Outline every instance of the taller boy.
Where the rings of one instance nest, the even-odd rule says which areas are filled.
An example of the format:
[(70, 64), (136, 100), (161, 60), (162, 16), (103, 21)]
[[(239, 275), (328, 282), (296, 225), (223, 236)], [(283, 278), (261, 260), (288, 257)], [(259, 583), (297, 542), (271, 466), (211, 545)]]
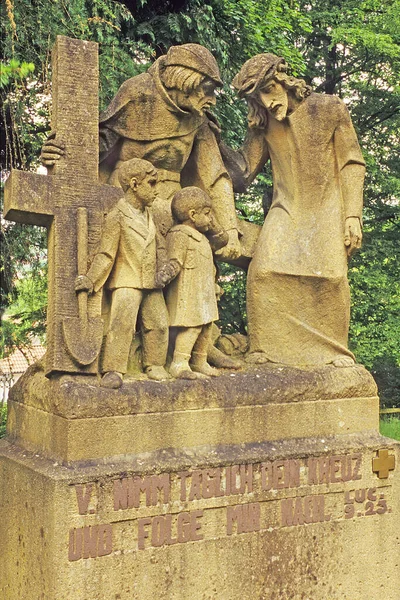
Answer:
[(138, 159), (132, 159), (124, 163), (119, 170), (119, 182), (125, 193), (124, 198), (119, 201), (106, 217), (99, 250), (95, 256), (87, 274), (77, 278), (76, 291), (86, 290), (90, 293), (99, 291), (104, 285), (111, 291), (111, 310), (101, 366), (103, 387), (118, 388), (122, 385), (122, 378), (127, 369), (130, 346), (135, 332), (138, 313), (140, 308), (143, 352), (143, 367), (149, 378), (158, 380), (170, 378), (164, 368), (166, 360), (168, 341), (168, 316), (161, 288), (157, 290), (155, 281), (157, 262), (156, 229), (149, 210), (156, 196), (157, 171), (150, 162)]

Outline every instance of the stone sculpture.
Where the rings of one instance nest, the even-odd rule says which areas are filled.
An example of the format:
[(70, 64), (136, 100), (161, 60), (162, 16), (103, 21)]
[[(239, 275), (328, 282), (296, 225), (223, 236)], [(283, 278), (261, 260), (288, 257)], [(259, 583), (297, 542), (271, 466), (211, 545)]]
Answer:
[[(247, 298), (250, 347), (249, 362), (277, 362), (291, 365), (332, 363), (337, 366), (354, 365), (354, 357), (347, 347), (350, 302), (347, 278), (347, 259), (361, 243), (361, 218), (364, 163), (347, 109), (338, 98), (313, 93), (304, 81), (287, 76), (285, 60), (271, 54), (261, 54), (247, 61), (233, 82), (240, 95), (249, 101), (249, 131), (242, 149), (236, 152), (216, 142), (216, 123), (206, 110), (215, 103), (215, 90), (221, 83), (217, 64), (209, 51), (193, 43), (172, 48), (145, 73), (126, 81), (100, 120), (100, 171), (102, 180), (119, 185), (118, 173), (127, 160), (139, 158), (151, 161), (158, 170), (157, 196), (152, 209), (156, 226), (161, 235), (160, 253), (165, 252), (165, 236), (175, 223), (171, 210), (171, 199), (181, 186), (196, 184), (210, 195), (216, 218), (228, 235), (228, 244), (216, 253), (226, 261), (252, 255), (257, 232), (238, 224), (234, 209), (232, 180), (236, 191), (243, 191), (256, 176), (270, 157), (274, 181), (274, 198), (249, 269)], [(42, 150), (45, 164), (55, 164), (63, 151), (55, 139), (49, 139)], [(217, 353), (212, 362), (218, 366), (235, 367), (235, 363), (210, 346), (209, 355)]]
[[(5, 185), (5, 218), (48, 227), (49, 300), (46, 362), (33, 364), (9, 392), (7, 438), (0, 441), (0, 494), (2, 566), (0, 598), (32, 598), (88, 600), (149, 598), (252, 600), (258, 598), (377, 598), (398, 600), (398, 567), (399, 445), (379, 435), (379, 401), (374, 380), (360, 364), (346, 370), (316, 363), (303, 331), (306, 325), (322, 361), (331, 358), (347, 307), (346, 293), (341, 316), (336, 307), (345, 287), (346, 241), (349, 255), (358, 244), (363, 166), (348, 115), (338, 99), (310, 94), (304, 83), (286, 79), (281, 59), (267, 55), (247, 63), (236, 82), (249, 95), (253, 125), (241, 153), (222, 149), (237, 187), (245, 187), (270, 154), (274, 172), (275, 194), (250, 271), (249, 307), (252, 350), (261, 351), (255, 359), (295, 360), (296, 367), (265, 364), (216, 377), (206, 361), (207, 337), (217, 315), (212, 248), (217, 251), (232, 239), (211, 215), (219, 198), (200, 189), (171, 183), (173, 226), (162, 243), (169, 254), (164, 265), (157, 263), (157, 232), (151, 216), (156, 191), (169, 182), (155, 183), (160, 167), (129, 153), (112, 173), (122, 187), (98, 183), (98, 44), (59, 36), (53, 54), (53, 127), (66, 146), (62, 160), (55, 161), (48, 176), (13, 170)], [(152, 375), (164, 374), (167, 332), (167, 311), (160, 286), (164, 285), (176, 345), (171, 370), (178, 378), (165, 384), (145, 380), (121, 382), (138, 311), (142, 313), (145, 359)], [(103, 387), (97, 387), (98, 356), (102, 343), (101, 299), (111, 295), (111, 314), (102, 357)], [(175, 138), (142, 142), (160, 148), (160, 163), (189, 148), (178, 133)], [(246, 349), (245, 340), (233, 336), (218, 341), (231, 351)], [(120, 138), (115, 147), (133, 148), (137, 141)], [(206, 158), (211, 167), (222, 162), (219, 152)], [(308, 361), (315, 366), (298, 369), (298, 363)], [(350, 358), (341, 344), (341, 361)], [(222, 180), (229, 182), (226, 168)]]
[[(259, 231), (258, 226), (238, 220), (235, 211), (232, 183), (222, 160), (216, 137), (219, 133), (219, 128), (208, 109), (216, 103), (215, 91), (222, 83), (216, 61), (208, 49), (196, 44), (171, 47), (166, 55), (159, 58), (147, 72), (126, 81), (108, 107), (100, 116), (99, 141), (100, 180), (119, 187), (118, 174), (119, 167), (131, 158), (140, 158), (150, 161), (158, 170), (157, 197), (152, 208), (155, 224), (162, 236), (160, 240), (160, 255), (163, 250), (162, 241), (174, 222), (171, 212), (171, 198), (183, 186), (197, 185), (209, 194), (213, 203), (213, 211), (218, 221), (228, 234), (229, 242), (218, 252), (220, 260), (236, 261), (239, 257), (239, 263), (247, 266)], [(42, 162), (50, 168), (64, 155), (66, 148), (61, 137), (56, 130), (49, 137), (42, 150)], [(227, 368), (238, 368), (238, 363), (210, 344), (209, 356), (215, 366)]]
[(305, 81), (288, 76), (285, 60), (272, 54), (260, 54), (247, 61), (233, 81), (240, 97), (246, 98), (249, 108), (247, 137), (239, 153), (223, 147), (226, 163), (238, 190), (244, 190), (260, 171), (267, 160), (271, 160), (274, 188), (272, 205), (266, 218), (248, 273), (247, 303), (250, 352), (247, 360), (258, 363), (270, 361), (292, 365), (312, 365), (333, 363), (336, 367), (354, 365), (354, 357), (347, 347), (350, 305), (349, 288), (347, 280), (347, 259), (361, 243), (361, 217), (363, 198), (364, 162), (346, 105), (337, 97), (313, 93)]
[[(108, 107), (100, 116), (100, 145), (99, 149), (100, 177), (102, 181), (118, 186), (118, 169), (127, 159), (140, 158), (150, 161), (158, 171), (157, 197), (153, 209), (156, 226), (165, 237), (173, 223), (170, 206), (173, 195), (181, 186), (198, 185), (210, 195), (216, 217), (229, 236), (229, 242), (221, 252), (223, 257), (234, 259), (241, 254), (232, 185), (221, 157), (215, 135), (219, 129), (208, 109), (216, 103), (215, 90), (222, 85), (218, 66), (212, 54), (205, 48), (194, 43), (171, 47), (167, 54), (157, 59), (147, 72), (126, 81)], [(58, 160), (62, 147), (54, 134), (43, 147), (42, 157), (44, 164), (51, 165)]]
[(168, 318), (162, 292), (155, 283), (157, 263), (156, 229), (149, 208), (154, 202), (156, 194), (157, 171), (150, 162), (139, 159), (132, 159), (125, 162), (118, 170), (119, 183), (124, 191), (124, 196), (108, 214), (102, 232), (100, 246), (86, 275), (78, 275), (75, 290), (80, 293), (85, 291), (89, 293), (98, 292), (104, 285), (111, 293), (111, 308), (101, 364), (102, 386), (118, 389), (122, 384), (122, 379), (127, 370), (130, 346), (135, 332), (139, 309), (142, 334), (142, 356), (144, 371), (150, 379), (161, 380), (169, 377), (164, 368), (168, 344)]
[(193, 379), (208, 376), (218, 376), (218, 371), (207, 363), (207, 354), (211, 339), (211, 329), (213, 322), (218, 319), (218, 311), (215, 284), (215, 270), (210, 242), (204, 234), (212, 232), (213, 248), (217, 250), (227, 244), (229, 238), (226, 232), (218, 228), (213, 221), (212, 210), (212, 202), (208, 195), (197, 187), (187, 187), (175, 194), (172, 201), (172, 212), (174, 219), (178, 224), (171, 228), (167, 237), (168, 261), (159, 274), (159, 280), (164, 284), (169, 283), (166, 294), (166, 300), (171, 328), (177, 328), (173, 358), (170, 368), (170, 374), (179, 378)]
[(58, 36), (53, 54), (52, 111), (51, 125), (65, 145), (65, 150), (59, 149), (59, 160), (54, 160), (47, 176), (26, 171), (12, 170), (5, 187), (4, 202), (4, 214), (6, 218), (17, 222), (45, 226), (48, 230), (48, 307), (47, 311), (45, 372), (48, 377), (62, 373), (76, 373), (95, 374), (97, 370), (97, 357), (101, 349), (102, 333), (100, 295), (76, 294), (74, 288), (75, 276), (87, 272), (87, 257), (92, 257), (99, 240), (103, 216), (122, 197), (122, 189), (99, 183), (98, 166), (98, 60), (96, 44)]

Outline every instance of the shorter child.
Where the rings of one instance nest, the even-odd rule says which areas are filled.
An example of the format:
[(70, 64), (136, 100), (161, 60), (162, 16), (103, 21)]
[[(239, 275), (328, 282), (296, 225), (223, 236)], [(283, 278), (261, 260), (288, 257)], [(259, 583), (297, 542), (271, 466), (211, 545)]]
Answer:
[[(174, 195), (171, 206), (172, 214), (178, 225), (172, 227), (167, 236), (168, 261), (157, 275), (157, 285), (164, 285), (170, 282), (166, 292), (166, 300), (169, 316), (170, 327), (177, 328), (177, 332), (173, 359), (169, 369), (172, 376), (179, 378), (192, 379), (218, 375), (218, 371), (207, 363), (207, 354), (211, 339), (211, 324), (218, 319), (215, 280), (215, 270), (211, 245), (215, 251), (228, 243), (228, 234), (216, 226), (213, 219), (211, 198), (203, 191), (195, 187), (188, 187), (181, 190)], [(210, 241), (205, 237), (206, 232), (210, 237)]]

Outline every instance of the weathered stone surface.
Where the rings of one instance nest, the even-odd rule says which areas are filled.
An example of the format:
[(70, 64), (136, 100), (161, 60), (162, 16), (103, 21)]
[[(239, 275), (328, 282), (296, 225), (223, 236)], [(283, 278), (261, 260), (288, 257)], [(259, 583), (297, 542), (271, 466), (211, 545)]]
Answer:
[[(396, 600), (400, 582), (398, 564), (399, 549), (398, 520), (400, 495), (398, 474), (399, 444), (373, 433), (226, 447), (204, 448), (196, 451), (158, 452), (97, 464), (63, 466), (12, 446), (4, 441), (0, 445), (1, 480), (7, 484), (2, 487), (2, 527), (8, 526), (1, 547), (8, 559), (3, 569), (0, 590), (5, 600), (24, 598), (54, 600), (118, 598), (122, 600), (157, 598), (180, 600), (268, 600), (272, 599), (345, 600), (381, 598)], [(383, 448), (398, 462), (385, 480), (372, 471), (372, 461)]]
[(285, 59), (265, 52), (246, 61), (232, 83), (248, 104), (248, 131), (242, 148), (238, 152), (226, 149), (226, 161), (231, 167), (232, 179), (241, 181), (241, 192), (252, 181), (270, 158), (274, 190), (272, 201), (249, 268), (247, 282), (247, 309), (250, 350), (249, 360), (256, 362), (269, 360), (290, 365), (319, 365), (333, 362), (338, 367), (352, 363), (355, 357), (348, 348), (348, 332), (350, 313), (350, 297), (347, 275), (347, 260), (361, 244), (362, 232), (361, 226), (365, 164), (347, 108), (338, 97), (314, 93), (305, 81), (288, 75)]
[(227, 374), (211, 380), (201, 380), (194, 382), (179, 380), (167, 383), (144, 381), (127, 381), (119, 391), (100, 388), (94, 377), (91, 386), (85, 377), (49, 381), (37, 367), (33, 367), (14, 387), (11, 394), (8, 428), (10, 439), (22, 446), (40, 450), (46, 455), (64, 461), (101, 459), (111, 456), (149, 452), (166, 448), (181, 449), (206, 445), (254, 443), (285, 438), (305, 438), (311, 435), (340, 435), (378, 429), (379, 418), (376, 386), (371, 376), (362, 366), (341, 370), (329, 365), (315, 370), (304, 370), (265, 365), (247, 371)]
[[(58, 372), (97, 372), (96, 360), (88, 365), (80, 365), (73, 357), (64, 337), (64, 324), (66, 320), (79, 319), (78, 301), (74, 288), (74, 282), (78, 271), (77, 258), (78, 238), (78, 209), (87, 209), (88, 235), (84, 242), (85, 261), (92, 256), (100, 238), (103, 216), (121, 196), (121, 190), (108, 185), (100, 185), (98, 179), (98, 57), (97, 44), (58, 36), (53, 55), (53, 96), (52, 127), (66, 146), (63, 159), (50, 167), (50, 175), (45, 176), (26, 172), (12, 171), (5, 185), (5, 217), (18, 222), (46, 226), (48, 230), (48, 294), (46, 371), (48, 375)], [(101, 296), (96, 295), (88, 300), (87, 308), (89, 320), (100, 315)], [(75, 343), (85, 344), (86, 340), (82, 338)]]
[(156, 412), (168, 412), (172, 410), (230, 407), (270, 403), (277, 405), (303, 401), (314, 402), (323, 400), (377, 397), (377, 386), (369, 372), (361, 365), (346, 369), (337, 369), (330, 365), (324, 367), (303, 369), (268, 364), (256, 366), (247, 366), (243, 371), (226, 373), (215, 379), (192, 382), (185, 381), (157, 382), (142, 380), (127, 380), (119, 391), (100, 388), (98, 380), (95, 376), (69, 377), (51, 381), (45, 377), (39, 363), (31, 367), (18, 381), (12, 389), (10, 401), (33, 406), (66, 418), (76, 418)]
[[(239, 244), (231, 183), (221, 161), (215, 135), (216, 129), (203, 110), (213, 104), (220, 73), (209, 51), (194, 44), (172, 49), (148, 71), (125, 84), (101, 119), (101, 171), (113, 181), (126, 171), (125, 198), (112, 208), (121, 195), (118, 189), (97, 184), (97, 52), (94, 44), (59, 37), (54, 58), (54, 123), (61, 148), (52, 139), (45, 145), (53, 172), (48, 178), (14, 171), (7, 184), (7, 217), (49, 227), (49, 347), (46, 359), (30, 368), (9, 394), (8, 438), (0, 443), (0, 561), (2, 568), (0, 595), (6, 599), (87, 600), (276, 600), (396, 600), (400, 586), (398, 517), (400, 509), (399, 444), (378, 435), (379, 406), (375, 382), (363, 367), (337, 368), (353, 362), (345, 343), (332, 345), (338, 322), (346, 339), (346, 300), (339, 307), (339, 322), (330, 311), (325, 276), (342, 284), (346, 242), (350, 253), (357, 246), (358, 216), (344, 197), (345, 215), (327, 211), (324, 231), (295, 223), (295, 233), (308, 243), (317, 230), (317, 242), (307, 258), (319, 259), (328, 270), (310, 274), (318, 302), (308, 303), (303, 273), (278, 271), (294, 283), (275, 296), (280, 309), (286, 301), (311, 311), (330, 333), (310, 348), (292, 333), (296, 319), (289, 319), (292, 327), (268, 333), (297, 357), (292, 368), (269, 363), (207, 379), (170, 381), (121, 380), (126, 368), (118, 349), (123, 342), (127, 356), (142, 294), (155, 291), (156, 267), (155, 229), (146, 207), (154, 201), (155, 171), (148, 162), (144, 173), (129, 170), (143, 158), (158, 161), (159, 189), (165, 200), (157, 214), (159, 234), (168, 222), (171, 196), (183, 185), (198, 183), (213, 196), (228, 238), (225, 259), (239, 256)], [(108, 291), (137, 296), (124, 313), (119, 302), (110, 301), (119, 325), (103, 348), (109, 360), (121, 361), (109, 370), (113, 390), (99, 385), (96, 359), (102, 335), (99, 289), (108, 281)], [(265, 252), (265, 238), (261, 238), (249, 279), (257, 284), (267, 254), (270, 260), (299, 259), (292, 234), (275, 252)], [(259, 88), (267, 71), (254, 70), (254, 91), (276, 122), (271, 130), (288, 116), (266, 102), (271, 89)], [(348, 164), (363, 169), (355, 142), (351, 160), (340, 167), (340, 189), (354, 185), (353, 207), (359, 208), (359, 176), (342, 177)], [(139, 257), (143, 244), (122, 228), (134, 206), (150, 256)], [(260, 332), (275, 312), (266, 310), (265, 298), (277, 291), (263, 282), (252, 298), (261, 308)], [(297, 117), (319, 103), (291, 98), (277, 86), (277, 94)], [(194, 71), (197, 92), (185, 94), (171, 79), (189, 67)], [(187, 330), (196, 328), (193, 280), (185, 294), (187, 323), (173, 323)], [(299, 368), (300, 363), (329, 363), (321, 347), (339, 350), (337, 365)], [(211, 216), (194, 212), (186, 225), (198, 234)], [(175, 256), (181, 268), (195, 269), (196, 247), (190, 247), (191, 256)], [(207, 241), (199, 253), (208, 260), (207, 277), (197, 295), (211, 282), (212, 261)], [(315, 179), (302, 190), (304, 201), (315, 199)], [(263, 164), (266, 154), (258, 148), (248, 159)], [(320, 239), (341, 247), (330, 256)], [(165, 362), (166, 337), (155, 338)], [(337, 191), (337, 169), (328, 183)], [(211, 315), (197, 325), (208, 326), (217, 316)], [(123, 279), (134, 258), (140, 263)], [(166, 278), (174, 270), (171, 253)], [(131, 283), (140, 271), (142, 286)], [(277, 130), (275, 142), (287, 138)], [(102, 231), (103, 212), (110, 214)], [(298, 123), (300, 135), (308, 119)], [(346, 216), (339, 238), (337, 227)], [(273, 56), (274, 68), (283, 61)], [(200, 192), (188, 189), (190, 199)], [(49, 151), (53, 142), (58, 158)], [(315, 127), (314, 142), (322, 128)], [(148, 334), (153, 329), (142, 319)], [(284, 158), (292, 157), (285, 146)]]
[[(99, 245), (89, 269), (85, 260), (75, 283), (75, 290), (79, 296), (90, 296), (99, 292), (104, 293), (104, 298), (109, 304), (109, 317), (104, 333), (103, 350), (99, 370), (103, 374), (101, 386), (116, 389), (122, 385), (122, 377), (127, 372), (130, 347), (141, 322), (142, 360), (144, 370), (155, 380), (167, 379), (168, 375), (164, 368), (167, 356), (168, 342), (168, 315), (162, 291), (156, 281), (158, 257), (157, 231), (151, 214), (151, 207), (156, 197), (157, 171), (150, 162), (139, 159), (130, 159), (119, 168), (119, 178), (125, 195), (106, 216)], [(80, 349), (82, 336), (75, 335), (72, 329), (71, 344), (78, 337), (78, 353)], [(103, 336), (103, 322), (101, 322), (100, 343)], [(93, 337), (93, 332), (87, 331), (89, 339)]]

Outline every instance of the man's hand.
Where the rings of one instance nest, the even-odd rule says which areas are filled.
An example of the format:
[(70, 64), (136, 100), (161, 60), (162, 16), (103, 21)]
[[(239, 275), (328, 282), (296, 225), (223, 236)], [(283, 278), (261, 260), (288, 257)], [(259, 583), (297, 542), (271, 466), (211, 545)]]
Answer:
[(55, 140), (56, 132), (50, 132), (50, 133), (42, 147), (41, 152), (41, 160), (44, 166), (48, 167), (54, 165), (65, 153), (65, 144), (61, 141)]
[(227, 244), (222, 248), (215, 253), (218, 257), (228, 259), (237, 259), (241, 254), (241, 247), (238, 235), (238, 231), (236, 229), (232, 229), (227, 232), (229, 236), (229, 240)]
[(76, 292), (85, 291), (89, 294), (93, 293), (93, 286), (94, 288), (92, 281), (85, 275), (80, 275), (76, 278), (75, 283), (75, 290)]
[(345, 221), (345, 228), (344, 243), (346, 247), (348, 258), (352, 256), (355, 251), (361, 247), (362, 237), (362, 231), (360, 219), (357, 217), (348, 217)]

